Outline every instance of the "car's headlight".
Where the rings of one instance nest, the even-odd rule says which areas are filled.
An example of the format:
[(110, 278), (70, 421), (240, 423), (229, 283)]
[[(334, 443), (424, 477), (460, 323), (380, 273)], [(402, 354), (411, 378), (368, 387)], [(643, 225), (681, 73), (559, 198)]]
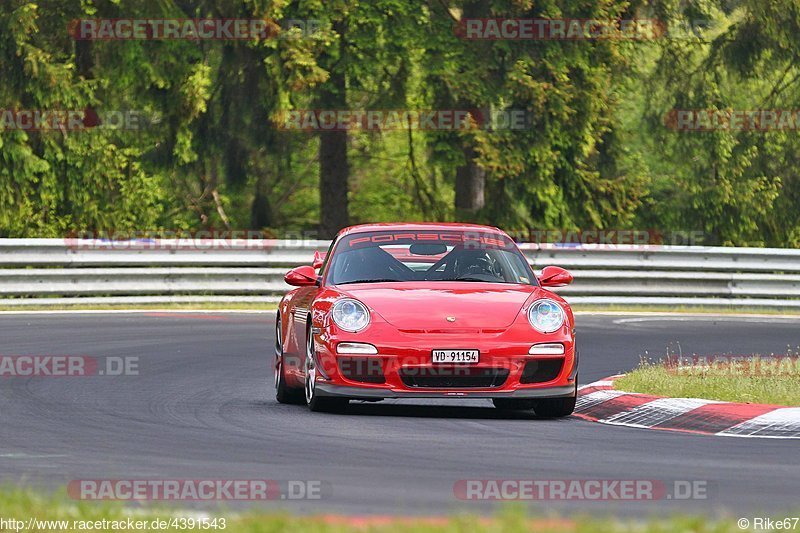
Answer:
[(369, 312), (365, 305), (358, 301), (353, 299), (343, 299), (338, 301), (333, 305), (332, 312), (332, 318), (336, 325), (342, 329), (349, 332), (357, 332), (363, 329), (369, 324), (370, 320)]
[(533, 328), (542, 333), (551, 333), (556, 331), (561, 328), (565, 320), (565, 313), (561, 306), (553, 300), (547, 299), (541, 299), (533, 303), (528, 311), (528, 319)]

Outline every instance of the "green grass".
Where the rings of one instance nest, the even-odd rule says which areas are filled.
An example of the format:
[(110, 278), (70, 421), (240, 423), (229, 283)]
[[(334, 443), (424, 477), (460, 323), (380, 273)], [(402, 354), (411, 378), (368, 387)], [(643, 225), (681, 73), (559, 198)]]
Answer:
[(783, 358), (776, 364), (765, 358), (755, 356), (751, 359), (730, 364), (719, 362), (713, 364), (703, 363), (698, 365), (677, 367), (660, 361), (656, 362), (643, 360), (638, 368), (615, 381), (615, 388), (626, 391), (678, 398), (696, 398), (743, 403), (752, 403), (788, 406), (800, 406), (800, 360), (796, 359)]
[[(204, 513), (210, 521), (225, 518), (225, 529), (195, 529), (166, 528), (158, 531), (224, 531), (234, 533), (342, 533), (352, 531), (376, 533), (393, 533), (399, 531), (406, 533), (526, 533), (532, 531), (539, 533), (672, 533), (732, 533), (741, 531), (736, 524), (736, 517), (714, 519), (680, 516), (667, 519), (662, 518), (643, 521), (624, 521), (608, 518), (572, 517), (568, 519), (530, 515), (519, 505), (505, 508), (492, 518), (463, 515), (439, 518), (414, 518), (323, 516), (295, 516), (285, 512), (253, 512), (233, 513), (222, 511), (208, 511)], [(26, 521), (30, 518), (41, 520), (66, 520), (70, 522), (66, 529), (20, 529), (19, 531), (86, 531), (74, 527), (74, 521), (120, 521), (129, 519), (150, 522), (155, 519), (167, 520), (180, 517), (198, 518), (197, 513), (181, 513), (177, 508), (130, 505), (126, 507), (117, 503), (76, 501), (23, 489), (8, 489), (0, 491), (0, 519)], [(102, 527), (93, 531), (113, 531)], [(3, 531), (16, 531), (7, 525)], [(144, 531), (156, 531), (147, 527)]]

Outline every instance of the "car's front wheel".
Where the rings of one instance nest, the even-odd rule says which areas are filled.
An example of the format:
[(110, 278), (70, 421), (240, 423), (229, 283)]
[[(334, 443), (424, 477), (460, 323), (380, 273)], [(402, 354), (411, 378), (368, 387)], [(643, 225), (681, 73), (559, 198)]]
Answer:
[(537, 416), (547, 418), (557, 418), (569, 416), (573, 413), (576, 405), (577, 397), (577, 377), (576, 380), (575, 394), (569, 397), (551, 398), (547, 398), (535, 400), (533, 408)]
[(534, 403), (532, 400), (522, 399), (498, 398), (494, 398), (492, 401), (495, 407), (502, 410), (530, 410), (534, 408)]
[(314, 339), (310, 325), (307, 332), (305, 375), (305, 397), (306, 403), (311, 411), (318, 412), (340, 412), (345, 410), (349, 402), (347, 398), (338, 398), (322, 397), (317, 394), (316, 385), (317, 374)]

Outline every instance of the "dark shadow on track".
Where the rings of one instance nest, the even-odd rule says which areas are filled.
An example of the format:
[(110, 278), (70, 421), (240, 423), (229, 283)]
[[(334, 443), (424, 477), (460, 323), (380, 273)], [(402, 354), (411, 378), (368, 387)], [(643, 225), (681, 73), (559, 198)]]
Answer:
[(468, 406), (460, 405), (456, 406), (428, 405), (414, 404), (351, 402), (343, 414), (350, 415), (371, 416), (409, 417), (414, 418), (434, 418), (496, 420), (566, 420), (539, 417), (535, 415), (533, 411), (518, 411), (497, 409), (491, 406)]

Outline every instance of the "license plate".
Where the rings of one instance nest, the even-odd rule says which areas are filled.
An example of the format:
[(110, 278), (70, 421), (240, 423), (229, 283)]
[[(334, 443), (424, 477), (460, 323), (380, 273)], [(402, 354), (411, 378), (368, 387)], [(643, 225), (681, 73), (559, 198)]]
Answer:
[(432, 363), (460, 363), (473, 364), (479, 362), (479, 350), (432, 350)]

